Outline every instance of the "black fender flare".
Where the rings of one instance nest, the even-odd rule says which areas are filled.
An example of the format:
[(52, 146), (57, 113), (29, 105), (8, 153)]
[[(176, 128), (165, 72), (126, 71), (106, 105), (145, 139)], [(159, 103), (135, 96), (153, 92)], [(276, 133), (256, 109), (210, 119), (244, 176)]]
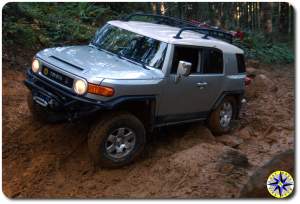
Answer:
[(155, 95), (140, 95), (136, 96), (132, 95), (134, 96), (121, 96), (117, 98), (113, 99), (102, 104), (102, 107), (107, 110), (112, 110), (116, 109), (126, 103), (128, 104), (138, 102), (145, 102), (149, 108), (148, 110), (149, 112), (149, 118), (146, 120), (149, 120), (149, 129), (151, 132), (154, 128), (156, 115), (156, 100), (157, 100)]
[(156, 101), (156, 97), (153, 95), (137, 95), (139, 96), (134, 95), (130, 96), (131, 95), (127, 95), (125, 96), (121, 96), (108, 101), (103, 102), (102, 105), (108, 109), (113, 109), (122, 104), (122, 103), (129, 102), (137, 102)]

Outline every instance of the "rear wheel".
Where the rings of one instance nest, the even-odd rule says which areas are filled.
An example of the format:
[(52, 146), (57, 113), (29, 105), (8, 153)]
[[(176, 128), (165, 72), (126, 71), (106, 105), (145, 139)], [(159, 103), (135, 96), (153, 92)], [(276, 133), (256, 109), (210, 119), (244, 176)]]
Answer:
[(104, 167), (117, 167), (122, 166), (128, 164), (133, 161), (139, 156), (143, 149), (146, 141), (145, 130), (143, 125), (140, 120), (133, 115), (128, 113), (113, 113), (98, 121), (90, 131), (88, 141), (88, 145), (90, 154), (94, 162), (98, 165)]
[(214, 134), (219, 135), (227, 133), (230, 131), (232, 121), (235, 117), (237, 112), (237, 106), (235, 98), (231, 97), (225, 97), (224, 99), (218, 107), (211, 114), (208, 121), (208, 124), (211, 130)]

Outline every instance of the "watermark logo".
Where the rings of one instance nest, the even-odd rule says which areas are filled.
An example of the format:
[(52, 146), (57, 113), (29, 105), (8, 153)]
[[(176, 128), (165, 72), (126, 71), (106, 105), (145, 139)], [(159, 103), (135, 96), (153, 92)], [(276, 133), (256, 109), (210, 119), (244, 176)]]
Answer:
[(292, 177), (288, 172), (282, 171), (275, 171), (268, 177), (267, 184), (267, 188), (270, 194), (275, 197), (278, 198), (284, 198), (290, 195), (292, 192), (294, 188), (294, 181)]

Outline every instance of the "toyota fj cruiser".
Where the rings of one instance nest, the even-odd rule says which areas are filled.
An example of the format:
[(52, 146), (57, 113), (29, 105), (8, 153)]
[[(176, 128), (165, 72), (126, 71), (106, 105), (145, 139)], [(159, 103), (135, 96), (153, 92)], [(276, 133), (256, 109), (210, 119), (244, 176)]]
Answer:
[[(221, 134), (229, 131), (233, 120), (238, 117), (244, 90), (245, 69), (243, 51), (231, 44), (232, 35), (220, 29), (202, 28), (184, 20), (170, 17), (146, 14), (133, 14), (121, 20), (110, 21), (97, 31), (89, 45), (51, 48), (45, 49), (37, 53), (32, 63), (32, 67), (27, 72), (26, 86), (32, 91), (28, 99), (28, 104), (33, 116), (41, 120), (56, 122), (75, 119), (93, 114), (99, 117), (88, 134), (88, 145), (91, 156), (97, 164), (107, 167), (115, 167), (127, 164), (135, 159), (142, 151), (146, 142), (146, 132), (158, 127), (197, 121), (206, 121), (212, 132), (216, 134)], [(152, 18), (152, 22), (132, 20), (141, 16), (145, 19)]]

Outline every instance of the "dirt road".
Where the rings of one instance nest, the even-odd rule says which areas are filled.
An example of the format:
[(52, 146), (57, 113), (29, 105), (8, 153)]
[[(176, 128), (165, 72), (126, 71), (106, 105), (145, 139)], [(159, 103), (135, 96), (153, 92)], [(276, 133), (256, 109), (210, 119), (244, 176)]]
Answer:
[[(240, 122), (235, 124), (235, 128), (230, 134), (215, 138), (206, 127), (198, 123), (188, 125), (165, 128), (153, 134), (142, 157), (135, 163), (124, 168), (111, 170), (95, 168), (89, 158), (87, 149), (86, 134), (89, 128), (89, 124), (72, 124), (46, 125), (33, 121), (28, 110), (26, 101), (27, 91), (22, 82), (25, 73), (6, 68), (3, 71), (3, 191), (8, 197), (17, 198), (158, 198), (221, 198), (238, 197), (241, 188), (255, 169), (262, 165), (275, 154), (294, 147), (294, 70), (292, 66), (265, 67), (261, 66), (256, 72), (257, 77), (247, 92), (248, 101), (242, 110)], [(235, 163), (226, 162), (232, 151), (248, 158), (249, 165), (245, 164), (237, 158)]]

